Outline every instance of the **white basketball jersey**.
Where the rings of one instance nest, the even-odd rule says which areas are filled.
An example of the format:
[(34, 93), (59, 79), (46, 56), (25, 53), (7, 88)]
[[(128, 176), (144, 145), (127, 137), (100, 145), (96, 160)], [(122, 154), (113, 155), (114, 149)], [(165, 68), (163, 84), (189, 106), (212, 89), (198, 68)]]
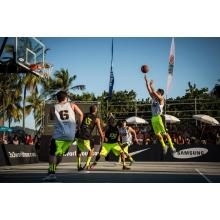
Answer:
[(57, 104), (53, 107), (55, 107), (55, 130), (53, 136), (54, 139), (61, 140), (74, 140), (76, 131), (76, 126), (75, 113), (71, 107), (71, 104), (68, 102), (64, 104)]
[(160, 105), (159, 100), (155, 98), (153, 98), (152, 101), (151, 109), (152, 111), (152, 116), (161, 115), (162, 115), (163, 111), (163, 109), (164, 105)]
[(119, 128), (119, 133), (121, 137), (122, 141), (122, 143), (125, 143), (132, 144), (132, 136), (130, 132), (129, 132), (127, 127), (125, 128)]

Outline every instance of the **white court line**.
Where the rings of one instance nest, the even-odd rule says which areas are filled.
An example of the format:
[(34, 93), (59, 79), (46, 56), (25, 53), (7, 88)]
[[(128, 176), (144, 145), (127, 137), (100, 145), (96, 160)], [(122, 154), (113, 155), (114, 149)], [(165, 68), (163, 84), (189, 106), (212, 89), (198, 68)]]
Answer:
[(198, 172), (208, 183), (212, 183), (212, 181), (201, 172), (200, 173), (199, 169), (195, 168), (197, 169), (195, 169), (197, 173)]

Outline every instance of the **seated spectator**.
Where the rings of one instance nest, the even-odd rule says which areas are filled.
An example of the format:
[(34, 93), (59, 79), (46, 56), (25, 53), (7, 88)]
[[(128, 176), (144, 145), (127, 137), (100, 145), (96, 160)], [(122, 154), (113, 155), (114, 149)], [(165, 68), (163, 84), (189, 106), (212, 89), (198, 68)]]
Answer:
[(7, 135), (3, 135), (3, 144), (8, 144), (8, 136)]
[(8, 135), (8, 144), (13, 144), (13, 138), (11, 134), (9, 137)]
[(186, 146), (187, 145), (190, 145), (191, 143), (189, 138), (187, 137), (185, 141)]
[(14, 135), (13, 140), (13, 144), (15, 145), (19, 145), (20, 143), (17, 135)]
[(151, 138), (147, 138), (145, 141), (145, 145), (151, 145), (152, 143), (153, 142), (149, 139)]
[(144, 136), (138, 128), (137, 136), (138, 142), (141, 146), (143, 144), (144, 140)]
[(177, 144), (177, 139), (175, 134), (174, 134), (172, 139), (174, 144)]
[(34, 145), (33, 140), (31, 135), (28, 135), (26, 140), (26, 144), (29, 145), (33, 145), (33, 143)]
[(201, 139), (201, 144), (204, 145), (208, 144), (207, 143), (207, 141), (203, 139), (202, 141)]
[(180, 135), (178, 135), (177, 140), (177, 144), (179, 145), (183, 145), (185, 143), (183, 137)]

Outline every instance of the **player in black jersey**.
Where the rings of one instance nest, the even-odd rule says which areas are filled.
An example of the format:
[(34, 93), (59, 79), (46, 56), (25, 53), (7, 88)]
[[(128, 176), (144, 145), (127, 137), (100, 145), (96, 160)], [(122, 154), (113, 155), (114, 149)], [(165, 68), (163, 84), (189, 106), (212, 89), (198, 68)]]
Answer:
[[(78, 131), (76, 136), (77, 146), (77, 165), (78, 171), (83, 170), (84, 168), (89, 169), (90, 167), (90, 162), (92, 158), (93, 154), (94, 146), (94, 139), (92, 135), (93, 129), (94, 131), (95, 126), (97, 126), (98, 131), (102, 140), (103, 140), (103, 133), (101, 129), (100, 120), (97, 116), (97, 107), (96, 105), (92, 105), (91, 107), (90, 105), (90, 113), (88, 113), (84, 114), (83, 120), (80, 127), (79, 131)], [(88, 154), (85, 166), (83, 167), (81, 165), (81, 152), (84, 151), (88, 151)]]
[(111, 151), (118, 157), (122, 156), (121, 157), (123, 162), (123, 169), (131, 169), (125, 166), (125, 155), (122, 149), (119, 144), (120, 140), (120, 137), (118, 128), (115, 122), (115, 120), (113, 116), (111, 115), (108, 120), (108, 125), (105, 131), (104, 143), (103, 144), (101, 150), (98, 155), (97, 155), (95, 160), (91, 167), (92, 168), (97, 165), (97, 163), (101, 156), (104, 157), (106, 157)]

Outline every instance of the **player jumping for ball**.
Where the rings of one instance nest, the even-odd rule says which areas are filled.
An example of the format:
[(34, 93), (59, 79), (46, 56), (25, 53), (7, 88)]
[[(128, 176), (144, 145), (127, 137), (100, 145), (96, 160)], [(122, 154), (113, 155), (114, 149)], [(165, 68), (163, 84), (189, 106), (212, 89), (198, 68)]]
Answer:
[(104, 142), (102, 145), (101, 149), (94, 162), (91, 166), (91, 168), (94, 168), (99, 160), (101, 156), (104, 157), (105, 157), (112, 151), (115, 155), (115, 156), (119, 157), (121, 156), (123, 163), (123, 168), (124, 170), (129, 169), (131, 169), (126, 166), (125, 165), (125, 156), (124, 152), (120, 146), (120, 137), (118, 128), (113, 115), (110, 115), (109, 119), (108, 117), (108, 125), (105, 131), (105, 135)]
[(57, 95), (58, 104), (54, 104), (56, 105), (50, 109), (50, 120), (54, 120), (55, 118), (55, 130), (53, 134), (49, 150), (49, 162), (48, 175), (42, 180), (45, 181), (56, 181), (56, 175), (55, 175), (58, 164), (62, 161), (62, 156), (67, 153), (69, 148), (72, 144), (75, 138), (76, 126), (76, 118), (75, 113), (79, 114), (80, 119), (80, 123), (82, 122), (83, 118), (83, 114), (82, 112), (77, 105), (69, 103), (67, 99), (68, 97), (67, 92), (63, 91), (59, 91)]
[[(84, 168), (88, 170), (90, 167), (90, 162), (92, 158), (93, 154), (94, 146), (94, 139), (92, 135), (93, 129), (94, 131), (95, 126), (97, 126), (98, 131), (102, 141), (104, 137), (101, 129), (100, 120), (97, 116), (97, 107), (96, 105), (92, 105), (91, 107), (90, 105), (90, 113), (88, 113), (84, 114), (84, 117), (79, 130), (77, 133), (77, 139), (76, 137), (77, 143), (77, 165), (78, 171), (80, 171), (84, 169)], [(81, 151), (88, 151), (88, 154), (85, 166), (83, 168), (81, 165)]]
[(167, 152), (168, 148), (164, 141), (163, 137), (165, 137), (168, 141), (170, 147), (173, 152), (177, 151), (176, 150), (173, 145), (172, 141), (169, 134), (166, 131), (161, 116), (163, 112), (164, 100), (164, 96), (163, 98), (164, 90), (162, 89), (158, 89), (156, 92), (153, 86), (153, 80), (149, 81), (151, 82), (149, 84), (148, 81), (146, 74), (144, 78), (146, 83), (147, 89), (149, 93), (152, 98), (152, 103), (151, 108), (152, 112), (152, 116), (151, 120), (153, 129), (155, 134), (160, 142), (163, 148), (163, 150), (164, 156)]

